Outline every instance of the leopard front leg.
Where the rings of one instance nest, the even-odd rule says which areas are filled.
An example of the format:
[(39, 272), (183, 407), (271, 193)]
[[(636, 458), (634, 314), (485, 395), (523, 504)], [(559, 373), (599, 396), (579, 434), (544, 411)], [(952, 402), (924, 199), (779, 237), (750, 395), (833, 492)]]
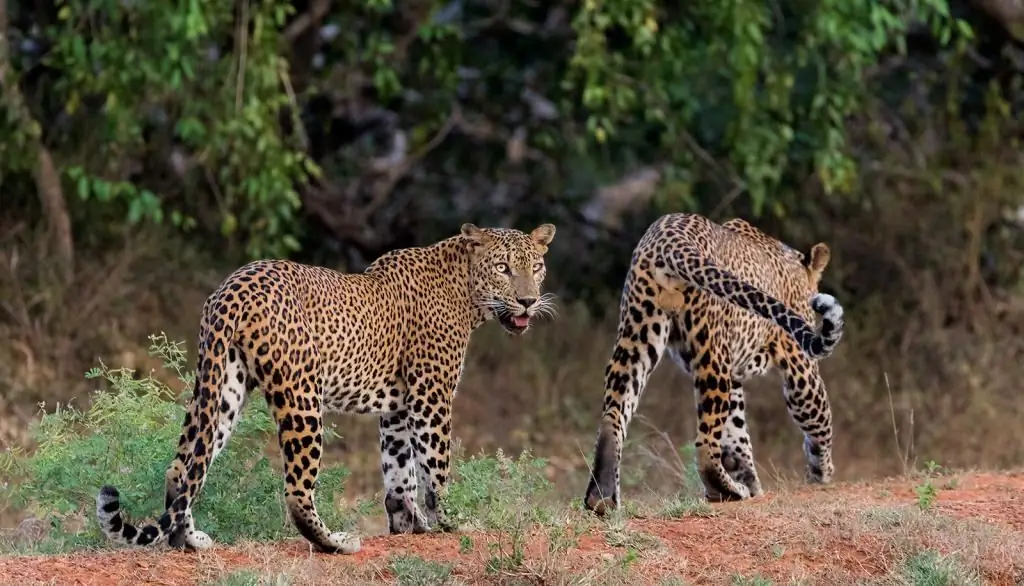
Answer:
[[(724, 460), (728, 439), (727, 430), (732, 422), (730, 418), (733, 382), (726, 374), (730, 371), (730, 358), (727, 345), (713, 326), (716, 316), (709, 311), (704, 323), (696, 322), (696, 327), (686, 331), (687, 345), (693, 350), (690, 368), (693, 375), (697, 408), (697, 439), (695, 443), (698, 470), (709, 501), (742, 500), (751, 497), (751, 491), (745, 483), (739, 482), (727, 471)], [(735, 445), (740, 445), (741, 434), (736, 438)], [(739, 455), (734, 449), (733, 456)]]
[(384, 504), (388, 520), (390, 534), (407, 533), (423, 533), (429, 530), (427, 520), (417, 504), (418, 488), (413, 434), (408, 410), (403, 410), (381, 416), (379, 426), (381, 462), (385, 491)]
[(456, 381), (443, 381), (439, 379), (427, 379), (411, 386), (410, 400), (407, 404), (413, 449), (417, 464), (425, 481), (424, 507), (427, 529), (454, 530), (453, 526), (449, 524), (440, 505), (446, 493), (450, 470), (451, 402), (454, 392)]

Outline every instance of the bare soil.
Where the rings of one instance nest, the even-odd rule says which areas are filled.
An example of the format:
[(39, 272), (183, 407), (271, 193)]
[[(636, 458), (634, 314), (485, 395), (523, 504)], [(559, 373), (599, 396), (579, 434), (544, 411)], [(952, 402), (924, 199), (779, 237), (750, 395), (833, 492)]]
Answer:
[[(551, 546), (551, 525), (527, 532), (525, 555), (518, 566), (488, 569), (498, 543), (509, 549), (510, 535), (492, 532), (364, 537), (362, 551), (350, 556), (312, 553), (303, 540), (218, 547), (202, 553), (132, 549), (50, 556), (22, 556), (0, 559), (0, 583), (82, 585), (148, 584), (183, 585), (216, 583), (323, 584), (399, 584), (392, 556), (412, 555), (451, 566), (451, 583), (616, 584), (661, 584), (674, 578), (686, 584), (729, 584), (741, 577), (758, 577), (778, 583), (800, 582), (812, 584), (909, 583), (900, 577), (916, 554), (931, 552), (959, 567), (968, 582), (997, 585), (1024, 584), (1024, 473), (966, 473), (927, 479), (923, 477), (785, 489), (745, 502), (716, 504), (712, 514), (669, 519), (653, 514), (603, 522), (574, 511), (560, 529), (579, 532), (562, 548)], [(926, 481), (934, 488), (934, 501), (921, 497)], [(405, 574), (402, 583), (439, 583), (428, 579), (414, 582)]]

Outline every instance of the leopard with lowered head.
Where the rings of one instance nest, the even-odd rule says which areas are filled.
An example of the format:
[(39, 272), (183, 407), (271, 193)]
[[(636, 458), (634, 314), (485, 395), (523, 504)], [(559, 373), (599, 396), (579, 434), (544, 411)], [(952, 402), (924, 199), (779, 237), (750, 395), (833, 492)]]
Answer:
[[(591, 476), (584, 498), (585, 507), (601, 515), (620, 504), (620, 465), (627, 427), (649, 378), (665, 352), (693, 379), (697, 412), (696, 465), (709, 500), (739, 500), (762, 494), (746, 420), (743, 381), (777, 368), (783, 377), (785, 401), (790, 415), (803, 433), (808, 481), (816, 483), (829, 483), (834, 470), (831, 453), (832, 419), (826, 390), (817, 362), (833, 353), (844, 331), (843, 308), (833, 296), (818, 292), (818, 284), (832, 254), (825, 243), (816, 243), (806, 264), (803, 254), (739, 218), (719, 224), (697, 214), (668, 214), (653, 222), (635, 248), (622, 293), (616, 343), (605, 371), (605, 393)], [(820, 329), (812, 327), (816, 315), (823, 317)]]
[[(385, 488), (384, 504), (391, 533), (421, 533), (446, 524), (438, 502), (448, 483), (453, 400), (472, 331), (493, 318), (509, 333), (523, 335), (536, 317), (552, 310), (552, 295), (540, 293), (546, 273), (544, 258), (556, 227), (545, 223), (528, 234), (512, 229), (482, 228), (466, 223), (459, 234), (429, 246), (392, 251), (375, 260), (363, 273), (349, 274), (283, 260), (255, 261), (236, 270), (205, 301), (199, 326), (196, 386), (186, 413), (176, 455), (166, 473), (164, 513), (157, 520), (135, 525), (124, 517), (117, 488), (105, 485), (97, 496), (97, 518), (108, 539), (142, 546), (167, 541), (173, 546), (204, 550), (213, 540), (194, 526), (192, 510), (211, 465), (230, 439), (249, 394), (260, 389), (276, 422), (284, 467), (285, 499), (292, 521), (302, 535), (322, 552), (356, 553), (361, 547), (358, 535), (328, 530), (316, 511), (314, 493), (322, 455), (325, 411), (379, 415), (381, 466)], [(417, 504), (419, 472), (424, 480), (424, 511)]]

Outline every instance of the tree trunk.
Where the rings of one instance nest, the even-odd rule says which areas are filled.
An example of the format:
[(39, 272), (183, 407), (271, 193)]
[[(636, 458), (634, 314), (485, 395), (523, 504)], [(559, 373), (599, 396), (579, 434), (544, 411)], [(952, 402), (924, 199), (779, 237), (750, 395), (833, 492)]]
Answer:
[(10, 64), (10, 38), (6, 0), (0, 0), (0, 88), (4, 107), (17, 122), (18, 129), (28, 138), (28, 147), (34, 151), (33, 172), (37, 191), (53, 242), (60, 270), (60, 275), (65, 284), (70, 282), (74, 272), (74, 247), (70, 219), (59, 173), (50, 153), (42, 141), (40, 128), (25, 103)]

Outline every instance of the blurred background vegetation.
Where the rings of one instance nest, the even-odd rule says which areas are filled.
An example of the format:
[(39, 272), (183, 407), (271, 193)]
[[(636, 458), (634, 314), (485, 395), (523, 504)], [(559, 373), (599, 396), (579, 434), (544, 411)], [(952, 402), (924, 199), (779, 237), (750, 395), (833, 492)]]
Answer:
[[(697, 211), (720, 221), (739, 215), (804, 251), (821, 240), (834, 251), (822, 288), (838, 296), (849, 311), (846, 339), (824, 366), (836, 419), (836, 465), (840, 480), (895, 473), (926, 459), (950, 466), (1001, 467), (1024, 463), (1023, 380), (1024, 147), (1020, 143), (1024, 97), (1024, 6), (1014, 0), (729, 0), (676, 4), (651, 0), (357, 0), (268, 0), (143, 2), (139, 0), (10, 0), (0, 6), (0, 447), (32, 446), (27, 430), (41, 403), (86, 406), (95, 384), (82, 375), (99, 360), (147, 374), (161, 363), (146, 353), (150, 334), (163, 331), (193, 351), (200, 304), (226, 273), (252, 257), (286, 257), (355, 272), (389, 249), (424, 244), (454, 234), (462, 222), (527, 229), (551, 221), (560, 229), (549, 256), (549, 289), (560, 295), (560, 316), (515, 340), (488, 326), (475, 335), (456, 408), (455, 430), (467, 451), (529, 448), (548, 459), (548, 477), (571, 494), (580, 493), (601, 405), (602, 375), (612, 344), (618, 295), (633, 246), (649, 223), (663, 212)], [(694, 410), (690, 381), (663, 365), (652, 381), (630, 434), (629, 483), (655, 485), (679, 448), (692, 441)], [(786, 415), (777, 379), (768, 376), (750, 387), (755, 451), (767, 482), (801, 475), (800, 436)], [(380, 490), (375, 419), (340, 416), (331, 455), (351, 469), (347, 498)]]

